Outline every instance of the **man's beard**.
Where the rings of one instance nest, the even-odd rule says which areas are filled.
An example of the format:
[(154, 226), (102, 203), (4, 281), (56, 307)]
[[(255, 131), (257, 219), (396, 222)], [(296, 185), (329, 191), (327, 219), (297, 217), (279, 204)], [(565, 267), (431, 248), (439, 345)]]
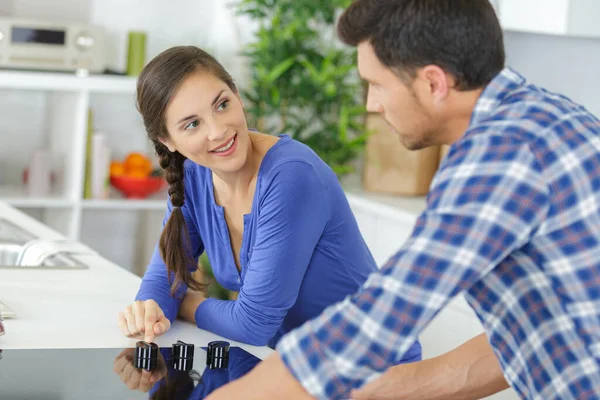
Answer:
[(417, 151), (434, 145), (432, 139), (434, 136), (433, 132), (429, 131), (425, 131), (422, 137), (418, 138), (414, 137), (409, 137), (400, 133), (392, 125), (388, 123), (393, 133), (397, 135), (402, 145), (407, 149), (411, 151)]

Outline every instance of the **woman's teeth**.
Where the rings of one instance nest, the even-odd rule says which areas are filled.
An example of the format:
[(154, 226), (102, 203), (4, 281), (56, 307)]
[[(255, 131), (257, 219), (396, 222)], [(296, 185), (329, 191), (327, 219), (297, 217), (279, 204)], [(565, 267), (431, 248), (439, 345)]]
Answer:
[(227, 145), (217, 150), (213, 150), (213, 152), (224, 152), (231, 148), (232, 144), (233, 145), (235, 139), (235, 135), (228, 143)]

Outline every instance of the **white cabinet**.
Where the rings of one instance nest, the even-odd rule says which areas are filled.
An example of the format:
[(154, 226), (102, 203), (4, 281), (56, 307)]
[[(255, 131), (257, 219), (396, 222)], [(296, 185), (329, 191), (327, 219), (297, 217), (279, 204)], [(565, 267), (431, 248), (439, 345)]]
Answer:
[(511, 31), (519, 31), (535, 33), (590, 37), (600, 37), (600, 25), (598, 21), (600, 17), (600, 1), (596, 0), (496, 0), (496, 7), (503, 29)]

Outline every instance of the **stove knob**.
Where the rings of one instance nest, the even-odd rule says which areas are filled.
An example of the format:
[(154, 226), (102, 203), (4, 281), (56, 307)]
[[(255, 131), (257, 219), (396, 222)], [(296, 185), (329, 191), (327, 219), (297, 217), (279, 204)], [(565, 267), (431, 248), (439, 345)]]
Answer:
[(134, 366), (137, 368), (144, 369), (150, 371), (156, 368), (157, 363), (157, 359), (159, 348), (155, 343), (149, 343), (142, 341), (137, 341), (136, 346), (134, 357)]
[(177, 343), (172, 345), (172, 351), (171, 355), (172, 363), (172, 368), (176, 370), (183, 371), (189, 371), (193, 369), (194, 349), (194, 344), (187, 344), (179, 340), (178, 339)]
[(213, 369), (224, 369), (228, 368), (229, 351), (230, 345), (227, 341), (214, 341), (209, 343), (208, 342), (207, 357), (207, 367), (212, 370)]

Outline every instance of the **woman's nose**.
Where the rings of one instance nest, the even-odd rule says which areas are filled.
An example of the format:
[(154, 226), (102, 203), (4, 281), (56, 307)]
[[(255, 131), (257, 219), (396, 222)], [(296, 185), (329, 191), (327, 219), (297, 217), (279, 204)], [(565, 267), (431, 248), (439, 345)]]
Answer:
[(227, 129), (223, 127), (216, 127), (212, 129), (211, 130), (209, 136), (209, 140), (221, 140), (227, 137)]

